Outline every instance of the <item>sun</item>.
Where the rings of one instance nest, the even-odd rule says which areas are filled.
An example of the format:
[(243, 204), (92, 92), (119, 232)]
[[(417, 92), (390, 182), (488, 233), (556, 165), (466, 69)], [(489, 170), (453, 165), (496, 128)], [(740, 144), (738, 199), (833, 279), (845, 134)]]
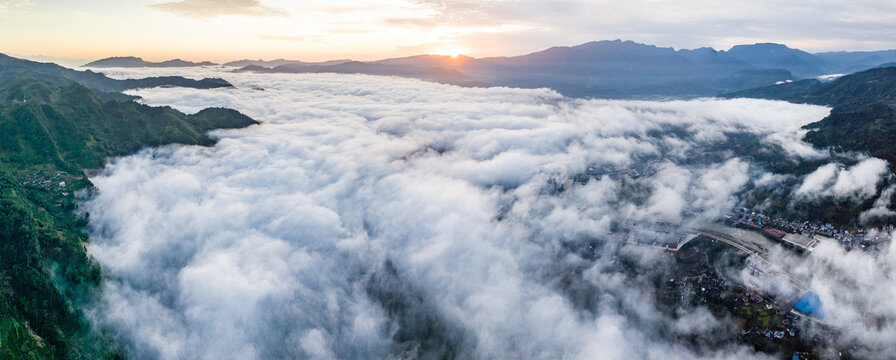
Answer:
[(456, 58), (461, 55), (469, 52), (469, 49), (464, 48), (460, 47), (452, 47), (450, 48), (444, 48), (436, 49), (433, 53), (436, 55), (449, 56), (453, 58)]

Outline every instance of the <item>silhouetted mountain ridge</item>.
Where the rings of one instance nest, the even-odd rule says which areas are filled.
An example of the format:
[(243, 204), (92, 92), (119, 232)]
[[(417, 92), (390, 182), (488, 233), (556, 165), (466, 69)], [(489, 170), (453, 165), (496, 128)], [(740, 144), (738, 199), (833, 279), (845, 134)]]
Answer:
[[(460, 85), (508, 86), (529, 88), (549, 87), (571, 96), (618, 98), (654, 98), (712, 96), (720, 92), (729, 92), (826, 75), (838, 69), (855, 68), (867, 69), (876, 66), (870, 58), (884, 60), (887, 52), (849, 56), (841, 54), (826, 54), (818, 56), (780, 44), (766, 43), (736, 46), (726, 51), (705, 48), (676, 50), (672, 48), (642, 44), (631, 41), (614, 40), (610, 41), (594, 41), (574, 46), (559, 46), (521, 56), (476, 58), (460, 56), (421, 55), (368, 62), (354, 62), (329, 65), (310, 65), (306, 63), (282, 64), (268, 67), (262, 62), (256, 62), (237, 71), (302, 73), (311, 72), (361, 73), (366, 74), (404, 76)], [(377, 67), (370, 64), (390, 65), (392, 68)]]
[(154, 77), (139, 79), (127, 79), (123, 80), (113, 79), (90, 70), (80, 71), (67, 68), (51, 63), (43, 63), (20, 59), (0, 54), (0, 81), (8, 81), (14, 77), (29, 77), (35, 80), (49, 81), (61, 85), (67, 85), (73, 83), (77, 83), (90, 89), (99, 97), (105, 100), (116, 99), (120, 100), (133, 98), (120, 93), (127, 89), (169, 86), (187, 87), (204, 89), (226, 87), (233, 87), (230, 83), (222, 79), (212, 78), (197, 80), (190, 79), (179, 76)]
[(207, 66), (213, 66), (217, 64), (208, 61), (198, 62), (192, 62), (179, 59), (170, 60), (159, 62), (149, 62), (138, 57), (129, 56), (125, 57), (111, 57), (98, 60), (82, 65), (82, 67), (104, 68), (113, 67), (122, 67), (126, 68), (139, 67), (184, 67)]
[[(466, 86), (505, 86), (529, 88), (549, 87), (569, 96), (616, 98), (684, 98), (715, 95), (720, 92), (730, 92), (827, 75), (867, 70), (889, 62), (896, 62), (896, 50), (865, 52), (833, 52), (813, 54), (781, 44), (763, 43), (735, 46), (727, 50), (717, 50), (707, 47), (692, 49), (677, 49), (620, 40), (602, 40), (571, 46), (558, 46), (520, 56), (474, 58), (465, 56), (421, 55), (372, 61), (337, 60), (322, 62), (307, 62), (296, 60), (238, 60), (223, 65), (239, 67), (238, 72), (293, 73), (336, 73), (399, 76)], [(120, 58), (137, 64), (142, 58)]]

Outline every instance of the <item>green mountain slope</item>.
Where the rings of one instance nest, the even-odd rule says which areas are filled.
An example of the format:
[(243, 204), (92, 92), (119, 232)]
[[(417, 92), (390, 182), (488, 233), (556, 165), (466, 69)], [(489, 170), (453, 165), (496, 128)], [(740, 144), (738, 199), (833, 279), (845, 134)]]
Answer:
[(803, 103), (832, 106), (835, 112), (846, 112), (858, 110), (865, 106), (881, 102), (892, 102), (896, 97), (896, 67), (882, 67), (844, 76), (827, 83), (812, 79), (745, 90), (721, 95), (727, 98), (747, 97), (789, 101), (796, 103)]
[(844, 151), (859, 151), (888, 160), (892, 165), (896, 165), (896, 145), (892, 144), (896, 136), (896, 72), (896, 67), (886, 67), (873, 69), (843, 77), (828, 83), (823, 83), (817, 80), (808, 80), (742, 91), (723, 95), (730, 98), (739, 97), (746, 97), (782, 100), (793, 102), (832, 106), (831, 114), (822, 120), (805, 126), (810, 132), (806, 135), (805, 140), (819, 147), (825, 148), (829, 147)]
[(835, 112), (821, 121), (806, 125), (806, 128), (811, 129), (806, 135), (805, 140), (819, 147), (830, 147), (840, 151), (852, 151), (865, 152), (871, 155), (889, 161), (892, 167), (896, 167), (896, 114), (893, 103), (878, 102), (863, 107), (857, 111), (845, 112)]
[(98, 333), (90, 328), (79, 308), (96, 290), (102, 276), (98, 266), (86, 254), (87, 235), (84, 230), (89, 214), (76, 215), (74, 193), (80, 190), (89, 190), (91, 185), (81, 169), (103, 167), (106, 157), (129, 154), (144, 147), (175, 143), (211, 146), (215, 141), (205, 133), (211, 129), (244, 127), (258, 123), (248, 117), (230, 109), (207, 109), (193, 115), (187, 115), (168, 107), (150, 107), (131, 101), (104, 101), (88, 88), (74, 83), (60, 84), (57, 77), (47, 76), (48, 80), (35, 80), (34, 72), (0, 83), (0, 225), (0, 359), (80, 359), (115, 358), (121, 354)]
[(128, 101), (113, 101), (103, 102), (88, 89), (77, 84), (61, 86), (49, 82), (18, 79), (0, 90), (0, 104), (5, 104), (0, 122), (0, 157), (7, 161), (22, 164), (39, 164), (48, 163), (74, 171), (80, 168), (94, 168), (102, 166), (104, 157), (131, 153), (142, 147), (177, 143), (208, 145), (213, 142), (205, 133), (210, 129), (243, 127), (256, 123), (249, 118), (232, 110), (210, 109), (188, 116), (168, 107), (155, 108)]
[(33, 80), (41, 80), (53, 82), (60, 85), (67, 85), (73, 83), (78, 83), (90, 89), (103, 99), (126, 99), (130, 97), (117, 93), (127, 89), (166, 86), (175, 86), (205, 89), (233, 86), (223, 79), (209, 78), (198, 80), (193, 80), (178, 76), (118, 80), (107, 77), (100, 73), (96, 73), (89, 70), (83, 71), (77, 71), (51, 63), (43, 63), (20, 59), (0, 54), (0, 83), (4, 83), (16, 78), (27, 78)]

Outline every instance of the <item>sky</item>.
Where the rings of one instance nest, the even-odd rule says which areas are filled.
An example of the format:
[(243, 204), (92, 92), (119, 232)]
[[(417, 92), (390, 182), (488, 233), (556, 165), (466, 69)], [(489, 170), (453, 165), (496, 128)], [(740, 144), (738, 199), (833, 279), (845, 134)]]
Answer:
[(553, 46), (575, 45), (589, 41), (621, 39), (677, 48), (713, 47), (722, 50), (744, 43), (777, 42), (812, 52), (840, 50), (879, 50), (896, 48), (896, 2), (884, 0), (820, 0), (783, 2), (775, 0), (735, 1), (699, 0), (640, 0), (618, 1), (590, 0), (371, 0), (288, 1), (282, 0), (139, 0), (123, 1), (101, 0), (65, 1), (61, 0), (0, 0), (0, 52), (21, 56), (89, 60), (113, 56), (138, 56), (155, 61), (178, 58), (221, 62), (246, 58), (281, 58), (314, 61), (343, 58), (370, 60), (419, 54), (463, 54), (477, 57), (527, 54)]

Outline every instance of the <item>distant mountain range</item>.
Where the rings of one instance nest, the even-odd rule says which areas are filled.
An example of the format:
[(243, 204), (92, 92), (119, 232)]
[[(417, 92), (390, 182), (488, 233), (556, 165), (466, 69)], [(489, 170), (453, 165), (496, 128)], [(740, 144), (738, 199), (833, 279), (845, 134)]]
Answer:
[(179, 76), (154, 77), (139, 79), (128, 79), (122, 80), (110, 78), (102, 74), (88, 70), (84, 71), (79, 71), (60, 66), (52, 63), (42, 63), (11, 57), (0, 53), (0, 82), (8, 82), (16, 78), (21, 79), (26, 78), (52, 82), (59, 85), (68, 85), (72, 83), (78, 83), (88, 88), (97, 96), (104, 100), (126, 100), (132, 97), (119, 92), (129, 89), (168, 86), (199, 88), (204, 89), (226, 87), (233, 87), (230, 83), (222, 79), (216, 78), (207, 78), (199, 80), (190, 79)]
[[(616, 40), (591, 42), (571, 47), (556, 47), (521, 56), (480, 58), (424, 55), (363, 62), (348, 60), (336, 60), (321, 62), (306, 62), (295, 60), (241, 60), (222, 64), (237, 68), (241, 72), (286, 73), (353, 73), (407, 77), (465, 86), (507, 86), (529, 88), (548, 87), (570, 96), (613, 98), (653, 98), (711, 96), (723, 93), (832, 74), (848, 74), (896, 62), (896, 50), (864, 52), (830, 52), (813, 54), (780, 44), (768, 43), (735, 46), (727, 51), (706, 48), (678, 50), (626, 41)], [(174, 60), (158, 63), (149, 63), (137, 58), (110, 58), (91, 63), (86, 67), (117, 66), (192, 66), (211, 65), (211, 62), (196, 63)]]
[(209, 61), (199, 62), (193, 62), (176, 59), (160, 62), (151, 62), (145, 61), (141, 58), (137, 57), (111, 57), (91, 62), (82, 66), (83, 67), (103, 68), (116, 67), (123, 67), (127, 68), (138, 67), (185, 67), (208, 66), (218, 65)]
[[(288, 64), (278, 66), (271, 68), (255, 65), (247, 66), (234, 71), (239, 72), (280, 73), (327, 73), (360, 74), (406, 77), (452, 84), (465, 85), (474, 85), (475, 81), (468, 76), (457, 70), (443, 67), (423, 67), (414, 65), (388, 64), (377, 62), (366, 62), (351, 61), (332, 65), (310, 65)], [(487, 85), (485, 82), (480, 85)]]

